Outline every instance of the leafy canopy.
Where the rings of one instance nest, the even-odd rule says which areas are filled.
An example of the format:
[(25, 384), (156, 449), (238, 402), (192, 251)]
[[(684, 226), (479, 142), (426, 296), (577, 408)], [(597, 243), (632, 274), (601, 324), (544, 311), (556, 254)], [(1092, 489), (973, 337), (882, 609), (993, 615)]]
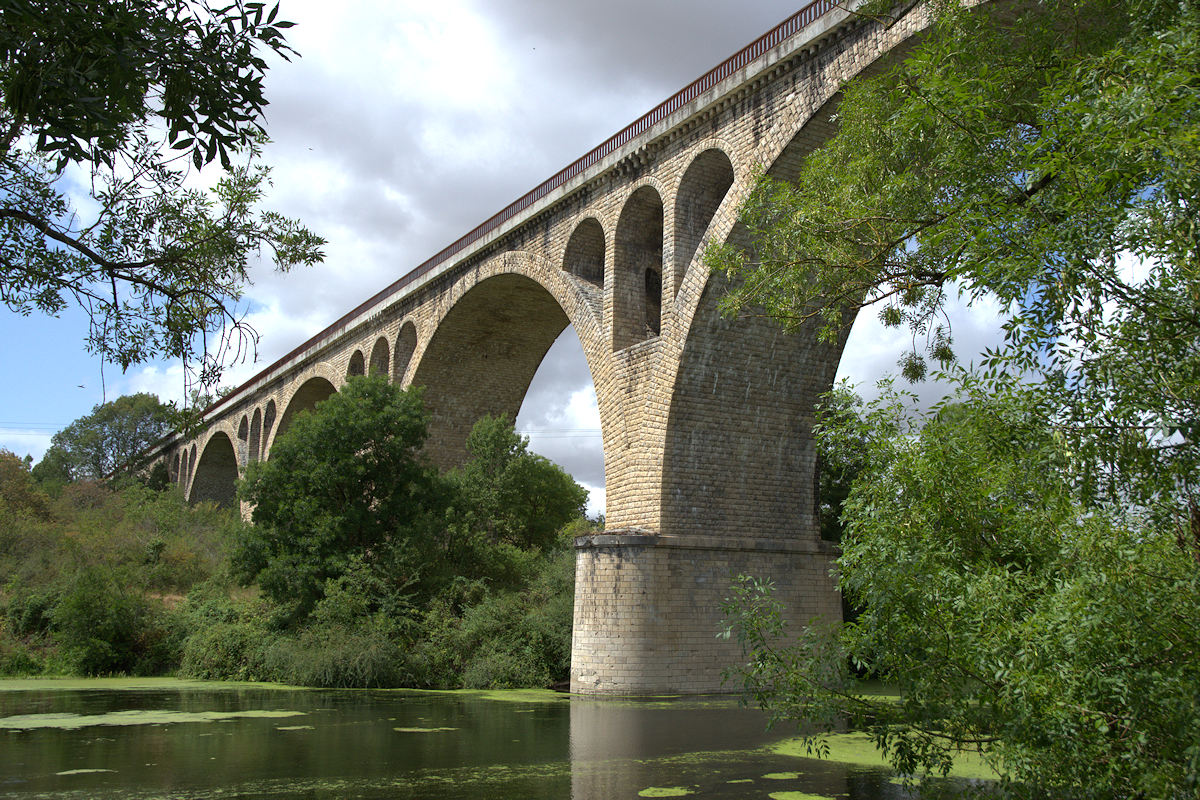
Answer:
[[(741, 212), (751, 248), (715, 247), (708, 259), (741, 281), (726, 303), (731, 313), (759, 305), (792, 329), (808, 324), (833, 340), (858, 310), (873, 306), (888, 325), (907, 326), (927, 343), (901, 360), (903, 374), (917, 380), (939, 361), (959, 391), (952, 403), (915, 417), (894, 392), (863, 408), (835, 401), (823, 417), (822, 449), (838, 454), (853, 442), (858, 473), (844, 505), (840, 586), (862, 616), (837, 630), (806, 629), (790, 646), (768, 585), (750, 580), (738, 585), (726, 611), (750, 658), (736, 673), (745, 688), (778, 716), (833, 724), (843, 714), (867, 728), (900, 771), (942, 773), (956, 748), (981, 748), (1004, 778), (1000, 792), (1019, 797), (1195, 797), (1200, 786), (1200, 675), (1196, 669), (1200, 560), (1200, 345), (1200, 6), (1190, 0), (1049, 0), (1039, 3), (933, 4), (928, 28), (908, 55), (845, 88), (835, 137), (808, 157), (793, 185), (764, 176)], [(959, 369), (942, 307), (954, 291), (997, 301), (1006, 314), (1003, 345), (984, 354), (980, 367)], [(899, 703), (873, 703), (853, 689), (848, 664), (897, 686)], [(888, 4), (870, 3), (865, 10), (890, 25)]]
[(85, 480), (100, 480), (118, 472), (133, 475), (145, 466), (141, 457), (144, 451), (170, 431), (177, 418), (177, 412), (173, 404), (164, 404), (154, 395), (145, 392), (121, 397), (94, 407), (91, 413), (78, 419), (52, 437), (51, 445), (32, 473), (42, 482), (63, 483)]
[(485, 416), (475, 424), (467, 440), (468, 460), (463, 466), (451, 472), (449, 477), (458, 489), (463, 522), (494, 542), (503, 542), (522, 549), (552, 547), (564, 526), (583, 515), (588, 493), (559, 467), (543, 457), (528, 451), (529, 439), (516, 433), (510, 420), (502, 416)]
[(383, 572), (399, 588), (419, 580), (421, 566), (436, 543), (435, 531), (450, 501), (445, 485), (421, 453), (427, 434), (428, 418), (417, 389), (402, 390), (379, 377), (356, 377), (310, 412), (299, 415), (273, 443), (269, 461), (251, 463), (239, 488), (240, 498), (255, 505), (252, 521), (234, 557), (243, 578), (257, 581), (269, 598), (287, 608), (292, 619), (304, 618), (323, 595), (326, 581), (343, 575), (355, 557)]
[[(928, 359), (947, 365), (956, 356), (943, 308), (950, 293), (995, 300), (1006, 312), (1004, 347), (985, 354), (983, 366), (991, 371), (1037, 375), (1065, 408), (1064, 426), (1077, 433), (1076, 444), (1104, 462), (1135, 470), (1150, 481), (1122, 482), (1115, 471), (1091, 473), (1092, 490), (1147, 502), (1164, 494), (1190, 495), (1200, 457), (1195, 410), (1200, 402), (1200, 300), (1196, 267), (1200, 260), (1200, 67), (1200, 7), (1192, 0), (1051, 0), (1041, 3), (986, 4), (974, 10), (950, 0), (932, 5), (933, 23), (908, 57), (846, 87), (835, 136), (807, 158), (794, 184), (763, 176), (740, 213), (753, 246), (713, 248), (708, 261), (741, 281), (725, 302), (730, 313), (760, 306), (791, 329), (810, 322), (832, 340), (857, 310), (873, 306), (887, 325), (908, 326), (927, 346), (908, 353), (900, 364), (906, 376), (919, 380), (929, 369)], [(888, 4), (873, 3), (866, 9), (884, 14)]]
[[(257, 337), (241, 318), (237, 303), (253, 257), (266, 248), (279, 269), (320, 261), (322, 240), (291, 219), (258, 208), (269, 181), (269, 170), (258, 162), (263, 132), (265, 52), (287, 59), (292, 53), (282, 34), (292, 23), (277, 19), (277, 9), (239, 0), (218, 9), (194, 0), (134, 0), (96, 3), (83, 0), (3, 0), (0, 13), (0, 299), (12, 312), (56, 314), (75, 304), (89, 314), (88, 348), (123, 368), (156, 357), (180, 358), (195, 370), (203, 384), (215, 383), (229, 347), (242, 356)], [(209, 191), (193, 188), (190, 172), (217, 160), (225, 172)]]

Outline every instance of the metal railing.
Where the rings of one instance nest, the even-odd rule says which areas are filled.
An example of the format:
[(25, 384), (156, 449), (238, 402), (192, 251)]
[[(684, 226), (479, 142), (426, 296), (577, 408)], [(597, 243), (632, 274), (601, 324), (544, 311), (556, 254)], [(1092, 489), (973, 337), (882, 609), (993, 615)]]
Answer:
[[(248, 380), (243, 385), (256, 382), (290, 359), (327, 341), (340, 333), (355, 318), (397, 291), (414, 282), (494, 230), (510, 219), (671, 115), (757, 58), (799, 32), (830, 11), (845, 4), (832, 0), (815, 0), (804, 7), (563, 169), (356, 307), (323, 330)], [(204, 416), (225, 404), (227, 398), (221, 398), (209, 407)]]

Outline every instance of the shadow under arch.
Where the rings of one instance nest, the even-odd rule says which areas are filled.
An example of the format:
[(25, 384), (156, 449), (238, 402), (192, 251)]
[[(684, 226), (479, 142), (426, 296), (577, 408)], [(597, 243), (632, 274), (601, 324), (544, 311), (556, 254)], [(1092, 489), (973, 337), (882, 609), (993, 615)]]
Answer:
[(212, 434), (200, 456), (192, 483), (189, 500), (193, 503), (211, 501), (222, 507), (232, 507), (237, 504), (236, 483), (238, 476), (237, 456), (232, 442), (227, 434), (218, 430)]
[(287, 430), (298, 414), (304, 412), (312, 410), (317, 404), (336, 393), (336, 388), (329, 380), (321, 376), (311, 377), (301, 385), (292, 396), (278, 424), (275, 434), (276, 438)]
[(430, 414), (430, 431), (425, 451), (439, 468), (445, 469), (462, 463), (466, 455), (465, 440), (476, 421), (484, 415), (503, 415), (515, 420), (531, 382), (547, 351), (571, 321), (551, 292), (530, 277), (514, 273), (503, 273), (484, 279), (467, 291), (439, 323), (415, 368), (411, 384), (424, 387), (424, 402)]

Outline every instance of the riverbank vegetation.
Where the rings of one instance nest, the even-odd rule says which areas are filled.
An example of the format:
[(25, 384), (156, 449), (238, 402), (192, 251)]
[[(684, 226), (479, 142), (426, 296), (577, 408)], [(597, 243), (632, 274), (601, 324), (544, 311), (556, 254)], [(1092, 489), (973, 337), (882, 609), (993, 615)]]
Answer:
[[(885, 325), (912, 328), (914, 348), (899, 365), (910, 380), (937, 369), (953, 391), (944, 403), (923, 413), (891, 385), (866, 406), (832, 403), (819, 427), (826, 449), (855, 444), (855, 478), (842, 510), (840, 588), (861, 612), (855, 623), (787, 638), (768, 584), (746, 578), (728, 604), (729, 634), (742, 636), (750, 658), (735, 674), (742, 687), (780, 718), (860, 724), (901, 773), (940, 772), (956, 748), (978, 749), (1003, 778), (997, 791), (1014, 797), (1194, 798), (1200, 790), (1200, 435), (1200, 179), (1200, 6), (1189, 0), (1056, 0), (1040, 3), (895, 5), (871, 2), (859, 10), (890, 26), (929, 9), (933, 22), (909, 54), (846, 87), (835, 136), (807, 158), (793, 184), (764, 176), (740, 213), (752, 249), (714, 248), (709, 261), (739, 280), (727, 308), (764, 308), (788, 326), (815, 325), (834, 340), (857, 311), (872, 307)], [(953, 292), (1002, 311), (1003, 342), (962, 367), (942, 311)], [(901, 693), (897, 703), (875, 703), (851, 690), (855, 671), (888, 681)]]
[(468, 458), (460, 468), (440, 475), (421, 456), (428, 422), (418, 391), (402, 391), (380, 379), (355, 379), (315, 411), (301, 416), (273, 446), (271, 459), (250, 468), (240, 490), (256, 507), (253, 526), (242, 521), (237, 510), (185, 503), (177, 488), (154, 488), (124, 476), (115, 482), (38, 480), (27, 462), (0, 452), (0, 629), (0, 674), (145, 675), (173, 673), (194, 678), (273, 681), (310, 686), (470, 688), (543, 687), (568, 678), (574, 574), (573, 537), (591, 525), (581, 517), (586, 493), (555, 465), (527, 450), (527, 444), (502, 417), (481, 419), (468, 439)]

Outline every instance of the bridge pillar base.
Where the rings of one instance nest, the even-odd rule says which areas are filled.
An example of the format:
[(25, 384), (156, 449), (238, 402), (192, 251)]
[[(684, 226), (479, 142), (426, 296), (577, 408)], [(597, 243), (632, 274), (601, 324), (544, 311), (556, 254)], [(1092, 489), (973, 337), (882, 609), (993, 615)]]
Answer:
[(770, 579), (794, 626), (815, 618), (840, 621), (841, 605), (830, 572), (837, 549), (817, 539), (751, 538), (702, 535), (662, 536), (636, 528), (577, 537), (571, 691), (585, 694), (634, 695), (693, 694), (729, 692), (734, 688), (722, 685), (721, 671), (743, 657), (736, 641), (717, 639), (721, 618), (720, 604), (730, 593), (731, 583), (739, 573)]

